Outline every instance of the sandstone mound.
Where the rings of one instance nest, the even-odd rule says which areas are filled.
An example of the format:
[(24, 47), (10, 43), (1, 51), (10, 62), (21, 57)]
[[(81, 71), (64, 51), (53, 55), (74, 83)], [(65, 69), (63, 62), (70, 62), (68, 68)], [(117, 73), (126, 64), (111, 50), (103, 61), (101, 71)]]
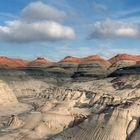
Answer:
[(117, 61), (117, 62), (112, 64), (110, 68), (112, 71), (116, 70), (117, 69), (125, 67), (132, 66), (137, 64), (137, 62), (132, 60), (121, 60)]
[(26, 67), (28, 63), (28, 61), (16, 58), (0, 57), (0, 67), (5, 68), (15, 68), (22, 67)]
[(65, 73), (67, 77), (71, 77), (73, 74), (73, 73), (77, 71), (78, 63), (76, 62), (58, 62), (60, 63), (56, 63), (52, 68), (51, 66), (51, 70), (54, 70), (60, 73)]
[(94, 78), (94, 77), (96, 78), (105, 77), (107, 73), (107, 68), (109, 68), (110, 64), (111, 66), (110, 62), (109, 62), (98, 56), (90, 56), (85, 58), (84, 58), (82, 63), (79, 64), (77, 70), (77, 72), (72, 76), (75, 78), (83, 77)]
[[(96, 59), (96, 61), (100, 60), (105, 61), (103, 58), (97, 55), (90, 55), (92, 56), (82, 57), (84, 58), (79, 58), (71, 56), (68, 56), (61, 60), (60, 62), (71, 62), (80, 63), (90, 61), (95, 61)], [(108, 62), (106, 61), (106, 63), (110, 63)]]
[(30, 62), (29, 61), (28, 67), (47, 67), (45, 66), (49, 65), (53, 63), (44, 58), (40, 57), (38, 57), (38, 58)]
[(69, 62), (80, 63), (81, 61), (81, 59), (76, 57), (70, 56), (68, 56), (66, 57), (59, 62)]
[(120, 68), (114, 71), (108, 76), (113, 77), (114, 77), (126, 75), (139, 75), (140, 73), (140, 65), (136, 64), (136, 65), (124, 67), (122, 68)]
[(9, 114), (9, 115), (11, 114), (15, 114), (21, 112), (25, 112), (23, 111), (27, 110), (31, 108), (29, 106), (25, 104), (19, 103), (14, 93), (13, 92), (13, 91), (5, 82), (1, 80), (0, 83), (0, 106), (1, 104), (0, 112), (0, 116), (4, 116)]
[(134, 62), (140, 61), (140, 56), (131, 55), (125, 54), (119, 54), (114, 57), (110, 59), (109, 58), (109, 62), (113, 64), (121, 60), (125, 60), (136, 61)]
[(72, 57), (73, 56), (68, 56), (66, 57), (60, 61), (57, 61), (59, 62), (53, 64), (49, 66), (48, 66), (46, 70), (51, 74), (58, 76), (60, 79), (60, 77), (63, 78), (61, 77), (66, 78), (72, 78), (70, 77), (74, 74), (73, 73), (77, 71), (78, 64), (80, 63), (80, 58)]
[(114, 57), (110, 59), (109, 60), (110, 63), (112, 64), (110, 68), (108, 69), (111, 71), (117, 70), (117, 69), (131, 66), (136, 65), (140, 60), (140, 56), (136, 56), (125, 54), (121, 54), (117, 55)]
[(97, 55), (93, 55), (89, 56), (82, 58), (82, 62), (91, 61), (97, 60), (101, 60), (105, 61), (103, 58)]

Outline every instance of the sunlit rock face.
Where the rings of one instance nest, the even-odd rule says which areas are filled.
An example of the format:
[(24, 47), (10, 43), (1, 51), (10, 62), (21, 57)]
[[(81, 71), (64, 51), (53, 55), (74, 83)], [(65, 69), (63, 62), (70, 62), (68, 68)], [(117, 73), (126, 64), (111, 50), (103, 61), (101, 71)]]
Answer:
[(0, 81), (0, 107), (1, 105), (0, 112), (0, 117), (8, 115), (16, 114), (21, 112), (25, 112), (31, 109), (31, 106), (29, 106), (26, 104), (25, 104), (18, 102), (17, 98), (14, 92), (13, 91), (12, 87), (11, 89), (10, 87), (5, 81), (1, 80)]
[[(111, 140), (115, 139), (116, 140), (122, 139), (120, 140), (132, 139), (132, 140), (137, 138), (138, 140), (139, 134), (138, 135), (139, 129), (139, 114), (140, 116), (139, 107), (139, 99), (140, 91), (138, 86), (140, 81), (138, 77), (136, 76), (130, 76), (126, 77), (119, 77), (109, 81), (105, 80), (101, 80), (88, 83), (88, 85), (92, 85), (93, 86), (89, 89), (95, 92), (91, 94), (93, 95), (92, 96), (89, 101), (89, 106), (91, 113), (90, 115), (85, 121), (74, 127), (67, 129), (59, 134), (49, 139), (50, 140), (58, 139), (71, 140), (83, 140), (87, 139), (96, 140), (103, 140), (107, 139)], [(118, 86), (120, 82), (124, 82), (123, 88), (118, 90), (115, 89), (114, 84), (118, 83)], [(78, 85), (73, 88), (79, 88), (81, 84)], [(84, 84), (83, 87), (80, 88), (83, 88), (84, 90)], [(106, 82), (108, 83), (107, 85)]]
[(15, 95), (12, 90), (11, 88), (10, 90), (10, 88), (5, 82), (1, 80), (0, 83), (0, 104), (1, 106), (5, 106), (18, 103), (18, 101)]

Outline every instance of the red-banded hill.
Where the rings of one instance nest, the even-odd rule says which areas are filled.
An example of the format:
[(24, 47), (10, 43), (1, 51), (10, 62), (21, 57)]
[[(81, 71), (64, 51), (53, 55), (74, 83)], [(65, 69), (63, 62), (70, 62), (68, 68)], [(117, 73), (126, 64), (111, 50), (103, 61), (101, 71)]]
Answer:
[(6, 68), (12, 68), (25, 67), (27, 66), (29, 61), (17, 58), (10, 58), (2, 56), (0, 58), (0, 66)]
[(114, 57), (110, 59), (109, 58), (109, 62), (113, 64), (121, 60), (125, 60), (136, 61), (136, 62), (140, 61), (140, 55), (135, 55), (123, 54), (119, 54)]
[(48, 60), (42, 57), (39, 57), (34, 60), (29, 62), (28, 65), (29, 67), (33, 67), (46, 66), (52, 64), (54, 62), (51, 62)]
[(103, 61), (107, 63), (110, 63), (108, 61), (97, 55), (93, 55), (89, 56), (81, 58), (70, 56), (65, 57), (65, 58), (58, 62), (68, 62), (81, 63), (91, 61)]

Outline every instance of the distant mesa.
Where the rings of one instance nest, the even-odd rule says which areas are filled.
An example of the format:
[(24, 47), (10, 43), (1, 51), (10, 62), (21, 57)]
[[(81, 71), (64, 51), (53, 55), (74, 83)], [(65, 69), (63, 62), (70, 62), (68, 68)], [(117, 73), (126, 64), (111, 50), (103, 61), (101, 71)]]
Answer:
[(81, 58), (70, 56), (68, 56), (61, 60), (60, 62), (71, 62), (80, 63), (90, 61), (96, 61), (94, 60), (98, 61), (96, 60), (103, 61), (104, 61), (104, 59), (97, 55), (93, 55), (89, 56)]
[(92, 56), (84, 57), (82, 62), (84, 63), (89, 62), (97, 62), (101, 64), (101, 65), (105, 65), (110, 66), (111, 65), (109, 61), (104, 59), (104, 58), (101, 57), (97, 55), (90, 55)]
[(119, 54), (114, 57), (110, 59), (109, 58), (109, 62), (113, 64), (121, 60), (128, 60), (137, 62), (140, 61), (140, 55), (137, 56), (135, 55), (121, 54)]
[(85, 58), (84, 56), (83, 61), (87, 61), (100, 60), (105, 60), (103, 58), (97, 55), (91, 55), (86, 57)]
[(27, 60), (24, 60), (16, 58), (10, 58), (2, 56), (0, 58), (0, 66), (6, 68), (10, 68), (8, 67), (12, 68), (25, 67), (27, 66), (28, 62)]
[(140, 64), (140, 55), (135, 55), (123, 54), (119, 54), (114, 57), (113, 57), (108, 60), (101, 57), (97, 55), (91, 55), (86, 57), (80, 58), (72, 56), (68, 56), (61, 60), (57, 62), (52, 62), (46, 59), (47, 58), (39, 57), (34, 60), (30, 61), (29, 61), (17, 58), (10, 58), (2, 56), (0, 58), (0, 67), (3, 68), (13, 68), (30, 67), (45, 67), (54, 64), (59, 64), (65, 63), (63, 64), (70, 63), (68, 64), (72, 63), (76, 65), (78, 65), (82, 63), (95, 62), (97, 62), (103, 65), (107, 65), (108, 66), (112, 64), (115, 67), (120, 67), (120, 65), (129, 65), (129, 63), (131, 63), (130, 66), (131, 65), (135, 62), (139, 64)]

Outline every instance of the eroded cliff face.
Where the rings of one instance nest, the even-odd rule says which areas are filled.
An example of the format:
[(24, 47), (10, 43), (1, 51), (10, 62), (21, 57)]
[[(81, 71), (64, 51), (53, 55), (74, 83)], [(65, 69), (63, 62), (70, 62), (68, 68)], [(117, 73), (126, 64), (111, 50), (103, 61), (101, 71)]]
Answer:
[(100, 59), (99, 60), (89, 61), (83, 62), (78, 65), (77, 71), (73, 74), (73, 78), (76, 78), (74, 79), (79, 78), (77, 79), (82, 78), (88, 78), (86, 79), (93, 78), (101, 78), (106, 77), (108, 73), (107, 70), (110, 66), (111, 64), (108, 62), (104, 60)]
[[(140, 128), (139, 124), (140, 112), (139, 110), (140, 106), (140, 83), (139, 66), (137, 65), (134, 67), (121, 68), (122, 75), (117, 74), (113, 77), (100, 78), (98, 79), (92, 78), (89, 80), (82, 80), (82, 78), (77, 80), (64, 78), (60, 73), (50, 75), (46, 69), (39, 68), (19, 69), (0, 69), (0, 104), (1, 105), (0, 112), (0, 140), (39, 140), (43, 139), (56, 140), (123, 140), (131, 139), (129, 140), (139, 140), (139, 134)], [(59, 64), (59, 68), (60, 66), (68, 70), (70, 69), (66, 67), (65, 62)], [(89, 69), (84, 67), (84, 70), (88, 71)], [(71, 66), (73, 68), (73, 62)], [(114, 71), (115, 74), (118, 71)], [(94, 69), (92, 69), (95, 73)]]
[[(90, 111), (90, 114), (85, 121), (74, 127), (65, 130), (59, 134), (50, 139), (55, 140), (53, 139), (72, 140), (83, 140), (87, 139), (94, 140), (115, 140), (138, 139), (139, 137), (139, 117), (140, 113), (139, 111), (140, 103), (139, 105), (140, 99), (139, 101), (140, 92), (138, 78), (131, 76), (133, 77), (130, 76), (128, 81), (126, 83), (126, 77), (122, 77), (118, 79), (114, 79), (107, 81), (104, 80), (88, 83), (88, 85), (92, 85), (89, 89), (95, 92), (94, 93), (90, 92), (92, 97), (91, 96), (88, 103)], [(124, 86), (119, 87), (120, 82), (122, 82)], [(81, 86), (80, 84), (75, 87), (76, 88), (77, 88)], [(116, 84), (118, 84), (118, 88), (117, 86)], [(80, 87), (83, 88), (84, 86)]]
[(13, 91), (13, 89), (9, 87), (9, 86), (5, 81), (1, 80), (0, 81), (0, 117), (5, 116), (11, 115), (13, 114), (17, 114), (22, 112), (27, 111), (31, 109), (31, 106), (29, 106), (26, 104), (25, 104), (18, 102), (17, 98)]

